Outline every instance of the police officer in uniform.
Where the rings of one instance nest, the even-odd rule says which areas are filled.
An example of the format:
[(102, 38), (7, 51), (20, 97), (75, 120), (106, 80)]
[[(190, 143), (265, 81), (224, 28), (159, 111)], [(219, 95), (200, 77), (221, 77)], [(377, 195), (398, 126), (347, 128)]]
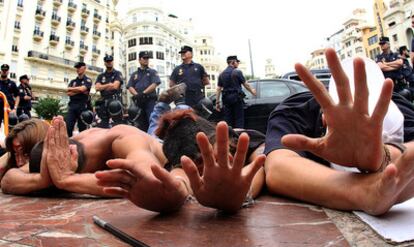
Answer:
[(68, 135), (70, 138), (73, 134), (73, 130), (77, 121), (78, 128), (80, 132), (86, 129), (86, 125), (81, 120), (81, 115), (83, 111), (87, 110), (87, 106), (89, 98), (90, 91), (92, 84), (92, 80), (85, 75), (86, 69), (86, 64), (83, 62), (77, 62), (74, 67), (78, 70), (77, 71), (78, 76), (74, 79), (68, 84), (67, 94), (70, 98), (68, 111), (66, 121)]
[(252, 95), (256, 96), (256, 90), (251, 87), (246, 81), (241, 70), (237, 69), (239, 65), (240, 61), (236, 56), (228, 56), (227, 61), (228, 67), (219, 75), (216, 97), (216, 110), (221, 112), (220, 103), (220, 96), (222, 92), (222, 96), (224, 111), (224, 118), (228, 125), (234, 128), (244, 128), (244, 100), (245, 95), (241, 88), (242, 84)]
[(131, 76), (127, 85), (128, 90), (133, 96), (133, 100), (136, 105), (142, 110), (139, 118), (138, 119), (138, 125), (140, 129), (146, 132), (148, 128), (150, 116), (154, 108), (157, 98), (156, 92), (156, 88), (161, 82), (161, 81), (156, 70), (149, 68), (149, 60), (150, 56), (148, 51), (141, 51), (139, 54), (139, 60), (140, 66)]
[[(122, 76), (122, 72), (118, 71), (113, 68), (113, 57), (110, 55), (105, 55), (104, 59), (106, 70), (98, 76), (95, 85), (96, 91), (100, 91), (101, 99), (96, 102), (96, 111), (101, 121), (97, 126), (103, 128), (110, 128), (109, 119), (114, 116), (111, 114), (118, 114), (117, 119), (120, 119), (122, 122), (122, 111), (121, 86), (123, 83)], [(109, 112), (111, 111), (109, 110), (114, 108), (111, 106), (115, 106), (119, 108), (116, 113)], [(117, 121), (115, 124), (121, 123)]]
[(379, 44), (381, 48), (382, 52), (381, 54), (377, 55), (376, 60), (377, 63), (383, 72), (385, 78), (389, 78), (393, 80), (394, 84), (394, 92), (399, 92), (408, 87), (406, 83), (401, 69), (403, 65), (403, 61), (400, 57), (398, 53), (392, 52), (390, 47), (389, 38), (387, 37), (380, 37)]
[(408, 46), (401, 46), (399, 49), (399, 51), (400, 55), (402, 60), (403, 58), (403, 63), (402, 72), (406, 81), (408, 84), (409, 89), (411, 93), (411, 99), (413, 99), (414, 93), (414, 76), (413, 69), (410, 63), (410, 52), (407, 47)]
[[(16, 115), (16, 110), (20, 100), (19, 93), (18, 89), (17, 88), (16, 83), (8, 78), (9, 70), (9, 65), (7, 64), (3, 64), (0, 68), (1, 69), (0, 76), (0, 91), (4, 93), (6, 97), (11, 110), (10, 114), (12, 114)], [(2, 122), (4, 117), (4, 104), (3, 100), (0, 100), (0, 126)]]
[(187, 46), (183, 46), (180, 51), (181, 56), (183, 63), (175, 68), (172, 73), (170, 77), (170, 87), (181, 83), (185, 83), (187, 87), (186, 86), (185, 100), (185, 104), (193, 107), (197, 105), (204, 97), (203, 91), (205, 86), (209, 84), (209, 80), (208, 75), (202, 65), (192, 61), (193, 55), (193, 51), (192, 47)]
[(19, 95), (20, 101), (19, 99), (19, 104), (17, 110), (17, 116), (22, 116), (20, 115), (25, 114), (30, 118), (31, 118), (31, 114), (32, 102), (33, 96), (31, 87), (29, 84), (29, 78), (27, 75), (23, 75), (19, 77), (20, 84), (18, 87)]

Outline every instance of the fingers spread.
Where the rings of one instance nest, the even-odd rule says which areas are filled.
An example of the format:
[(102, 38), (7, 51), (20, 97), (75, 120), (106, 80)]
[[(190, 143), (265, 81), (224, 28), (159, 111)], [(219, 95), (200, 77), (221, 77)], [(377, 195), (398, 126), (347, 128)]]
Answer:
[(363, 114), (368, 114), (368, 102), (369, 92), (367, 82), (365, 66), (364, 61), (360, 58), (356, 58), (354, 61), (354, 79), (355, 89), (354, 108)]
[(382, 124), (388, 110), (389, 105), (391, 100), (393, 88), (393, 81), (390, 79), (386, 79), (383, 85), (380, 96), (372, 114), (372, 121), (382, 126)]
[(179, 181), (175, 181), (177, 180), (173, 178), (170, 173), (158, 165), (151, 165), (151, 169), (155, 177), (160, 180), (165, 188), (173, 189), (177, 189), (179, 185)]
[(200, 132), (201, 133), (198, 133), (196, 137), (199, 148), (203, 159), (203, 163), (205, 167), (209, 167), (214, 166), (215, 162), (214, 154), (213, 152), (213, 148), (205, 134)]
[(236, 153), (234, 158), (233, 167), (234, 173), (235, 171), (238, 175), (240, 173), (245, 163), (246, 156), (248, 149), (249, 141), (249, 137), (246, 133), (242, 133), (240, 136), (238, 141)]
[(228, 127), (226, 123), (222, 121), (217, 124), (216, 129), (216, 139), (217, 159), (217, 163), (222, 167), (228, 167), (229, 141)]
[(348, 104), (353, 101), (352, 100), (352, 95), (350, 90), (349, 81), (347, 76), (343, 70), (339, 60), (334, 49), (329, 48), (327, 49), (326, 49), (325, 53), (329, 68), (334, 79), (337, 90), (340, 105), (341, 104)]
[(192, 160), (185, 156), (181, 157), (181, 164), (182, 162), (183, 169), (185, 172), (190, 181), (191, 187), (193, 190), (194, 191), (198, 191), (202, 183), (202, 180), (199, 174), (198, 170), (196, 166)]
[(266, 158), (266, 156), (262, 154), (255, 158), (255, 160), (247, 166), (243, 168), (243, 175), (248, 182), (251, 182), (258, 170), (264, 165)]
[(304, 66), (300, 64), (296, 64), (295, 69), (299, 76), (306, 85), (310, 90), (321, 107), (324, 111), (333, 105), (333, 102), (328, 92), (323, 84), (314, 77), (308, 69)]

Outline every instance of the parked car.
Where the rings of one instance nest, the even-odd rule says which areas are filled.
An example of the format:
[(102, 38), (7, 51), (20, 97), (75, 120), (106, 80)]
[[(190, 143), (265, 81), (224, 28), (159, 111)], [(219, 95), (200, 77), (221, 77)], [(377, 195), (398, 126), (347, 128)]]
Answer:
[[(270, 114), (278, 104), (291, 95), (301, 92), (308, 91), (308, 89), (303, 83), (291, 80), (281, 79), (266, 79), (264, 80), (252, 80), (248, 82), (252, 88), (256, 89), (257, 96), (254, 96), (247, 91), (243, 86), (242, 88), (246, 95), (244, 111), (245, 115), (245, 128), (257, 130), (266, 134), (268, 118)], [(210, 121), (218, 122), (219, 121), (224, 120), (223, 111), (218, 112), (214, 109), (213, 113), (209, 118)], [(216, 101), (216, 96), (215, 94), (209, 97), (213, 102), (214, 106)]]
[[(327, 87), (328, 87), (331, 75), (331, 74), (330, 70), (326, 68), (327, 69), (314, 69), (309, 71), (318, 79)], [(295, 71), (287, 73), (281, 77), (287, 79), (292, 80), (301, 81), (300, 77), (298, 75)]]

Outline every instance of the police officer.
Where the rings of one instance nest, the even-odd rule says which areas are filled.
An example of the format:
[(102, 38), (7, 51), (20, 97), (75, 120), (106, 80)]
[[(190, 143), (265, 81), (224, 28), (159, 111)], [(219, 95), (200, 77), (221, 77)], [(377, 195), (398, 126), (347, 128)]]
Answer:
[[(17, 88), (16, 83), (8, 78), (9, 70), (9, 65), (7, 64), (3, 64), (0, 68), (1, 69), (0, 76), (0, 91), (4, 93), (6, 97), (11, 110), (10, 114), (12, 114), (16, 115), (16, 110), (20, 100), (19, 93)], [(0, 115), (0, 126), (2, 122), (4, 117), (4, 104), (3, 100), (0, 100), (0, 108), (1, 106)]]
[(400, 56), (403, 61), (403, 63), (402, 72), (405, 79), (408, 84), (408, 86), (412, 97), (414, 94), (414, 75), (412, 66), (410, 64), (410, 52), (407, 47), (408, 46), (401, 46), (399, 49)]
[(228, 66), (219, 76), (216, 97), (216, 110), (219, 111), (221, 110), (220, 105), (220, 96), (222, 92), (222, 97), (224, 109), (224, 118), (228, 125), (234, 128), (244, 128), (244, 107), (243, 109), (245, 95), (241, 88), (242, 84), (252, 95), (256, 96), (256, 90), (251, 87), (246, 81), (241, 70), (238, 69), (240, 61), (236, 56), (228, 56), (227, 61)]
[(403, 61), (400, 57), (398, 53), (392, 52), (390, 47), (389, 38), (387, 37), (380, 37), (379, 43), (382, 53), (376, 56), (376, 62), (380, 67), (383, 72), (385, 78), (389, 78), (393, 80), (394, 84), (394, 92), (399, 92), (408, 87), (404, 79), (401, 69), (403, 65)]
[(76, 68), (78, 76), (76, 78), (69, 82), (67, 92), (67, 94), (70, 98), (68, 111), (66, 121), (68, 136), (70, 137), (72, 136), (74, 127), (77, 121), (78, 128), (80, 132), (86, 129), (86, 125), (81, 120), (81, 115), (83, 111), (87, 110), (87, 108), (91, 86), (92, 86), (92, 80), (85, 75), (86, 69), (86, 64), (83, 62), (77, 62), (74, 67)]
[(31, 117), (31, 113), (30, 113), (32, 106), (32, 102), (33, 96), (31, 87), (29, 84), (29, 78), (27, 75), (23, 75), (19, 77), (20, 84), (18, 87), (19, 95), (20, 101), (19, 99), (19, 104), (17, 110), (17, 116), (21, 116), (22, 114), (26, 114), (30, 119)]
[[(109, 128), (109, 120), (111, 117), (109, 110), (111, 104), (120, 106), (121, 108), (119, 113), (121, 116), (117, 116), (122, 119), (122, 112), (121, 91), (122, 90), (121, 86), (123, 83), (122, 76), (122, 72), (118, 71), (113, 68), (113, 57), (110, 55), (105, 55), (104, 59), (106, 70), (98, 76), (95, 85), (96, 91), (100, 91), (101, 99), (96, 102), (96, 110), (99, 117), (102, 121), (96, 126), (103, 128)], [(115, 104), (111, 103), (114, 102)]]
[(170, 87), (171, 87), (177, 84), (184, 83), (186, 84), (185, 103), (191, 107), (194, 107), (198, 102), (204, 98), (203, 91), (204, 87), (210, 83), (208, 76), (204, 68), (201, 64), (195, 63), (192, 61), (193, 55), (193, 51), (192, 47), (188, 46), (183, 46), (180, 51), (181, 56), (183, 63), (175, 68), (172, 73), (170, 77)]
[(161, 82), (161, 81), (156, 70), (149, 68), (149, 60), (150, 56), (148, 51), (141, 51), (139, 54), (139, 60), (140, 66), (131, 76), (127, 85), (128, 90), (133, 96), (134, 103), (142, 110), (138, 122), (139, 128), (144, 131), (147, 131), (149, 123), (149, 118), (154, 108), (157, 98), (156, 92), (156, 88)]

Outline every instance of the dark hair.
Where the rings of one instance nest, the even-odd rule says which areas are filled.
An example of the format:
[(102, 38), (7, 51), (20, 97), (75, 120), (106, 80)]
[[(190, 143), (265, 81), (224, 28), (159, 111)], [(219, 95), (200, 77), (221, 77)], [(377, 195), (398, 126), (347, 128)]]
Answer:
[[(40, 169), (41, 163), (44, 144), (44, 141), (39, 141), (33, 148), (30, 153), (29, 165), (29, 169), (30, 173), (40, 173)], [(78, 164), (77, 168), (75, 172), (78, 173), (82, 170), (86, 162), (86, 159), (84, 149), (84, 145), (78, 141), (70, 139), (68, 144), (74, 144), (77, 146), (78, 158)]]
[(402, 53), (406, 50), (408, 50), (407, 46), (403, 46), (399, 47), (399, 54), (402, 55)]
[(188, 109), (186, 110), (177, 110), (163, 115), (159, 122), (159, 126), (156, 131), (156, 135), (161, 139), (163, 139), (163, 151), (168, 161), (166, 168), (169, 169), (179, 166), (181, 156), (185, 155), (194, 160), (200, 159), (201, 155), (196, 140), (196, 136), (198, 132), (204, 132), (207, 136), (211, 144), (215, 142), (215, 125), (207, 121), (207, 120), (196, 115), (192, 109)]
[(29, 154), (36, 143), (43, 140), (48, 132), (49, 124), (42, 120), (38, 119), (30, 119), (16, 125), (11, 131), (5, 139), (6, 149), (10, 153), (10, 157), (8, 162), (8, 166), (12, 167), (16, 167), (16, 163), (15, 154), (13, 147), (13, 141), (16, 137), (22, 146), (24, 154)]

